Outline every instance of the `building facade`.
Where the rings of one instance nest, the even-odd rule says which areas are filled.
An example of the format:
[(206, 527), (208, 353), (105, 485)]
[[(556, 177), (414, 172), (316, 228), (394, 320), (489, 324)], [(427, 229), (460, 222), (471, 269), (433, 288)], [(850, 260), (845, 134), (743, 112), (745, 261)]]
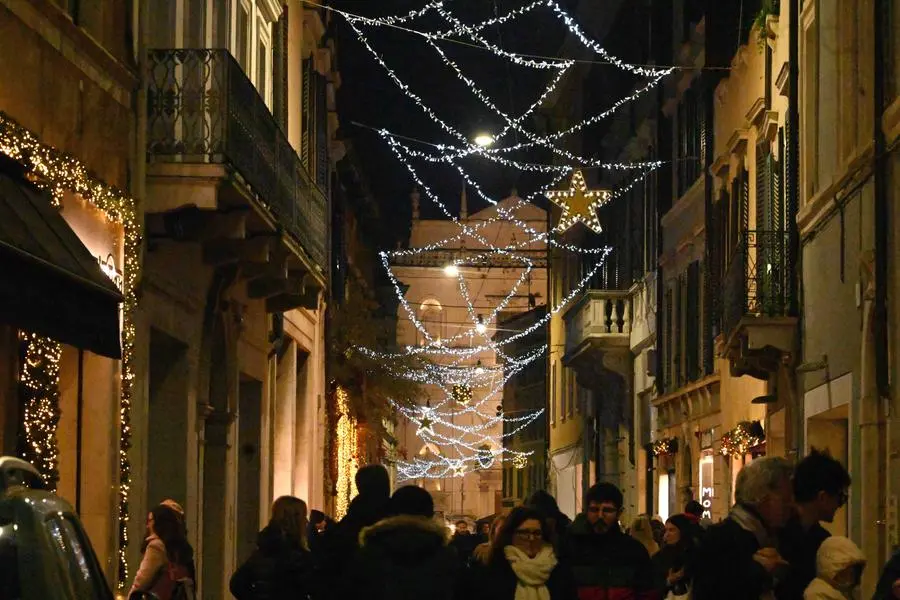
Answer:
[(333, 66), (333, 46), (325, 37), (326, 13), (295, 2), (261, 0), (208, 3), (202, 0), (163, 0), (145, 5), (139, 17), (146, 77), (146, 182), (145, 203), (147, 247), (137, 328), (137, 379), (144, 383), (133, 427), (138, 441), (132, 453), (137, 470), (146, 475), (135, 482), (132, 521), (139, 524), (149, 507), (167, 496), (182, 502), (198, 560), (198, 588), (204, 597), (223, 597), (231, 573), (254, 549), (257, 530), (268, 520), (272, 499), (288, 494), (305, 499), (311, 508), (328, 509), (325, 461), (325, 376), (324, 309), (327, 298), (329, 205), (333, 159), (331, 143), (336, 127), (334, 93), (339, 81)]
[(125, 1), (81, 6), (64, 2), (4, 2), (0, 4), (0, 25), (5, 49), (0, 60), (0, 223), (0, 320), (0, 396), (3, 406), (3, 454), (18, 454), (35, 463), (49, 485), (74, 505), (86, 528), (106, 576), (113, 583), (125, 575), (120, 550), (126, 541), (119, 529), (126, 522), (131, 498), (127, 485), (134, 476), (127, 449), (133, 437), (127, 424), (134, 407), (134, 316), (136, 284), (140, 275), (140, 224), (133, 173), (138, 157), (133, 109), (139, 79), (129, 35), (132, 30)]
[[(486, 317), (515, 290), (504, 311), (523, 312), (547, 301), (546, 244), (532, 242), (519, 252), (527, 255), (534, 265), (529, 276), (516, 288), (523, 271), (520, 262), (504, 261), (502, 257), (484, 259), (486, 246), (477, 240), (460, 239), (458, 223), (448, 220), (420, 219), (419, 193), (413, 192), (413, 215), (409, 248), (429, 248), (446, 240), (441, 246), (408, 257), (396, 256), (392, 258), (392, 269), (397, 279), (406, 286), (405, 298), (433, 339), (447, 339), (473, 327), (466, 303), (459, 290), (458, 277), (445, 274), (444, 267), (455, 260), (470, 289), (472, 304), (479, 315)], [(466, 517), (472, 520), (495, 513), (501, 506), (502, 470), (498, 463), (489, 468), (466, 471), (465, 476), (415, 482), (425, 486), (433, 495), (437, 511), (449, 517)], [(464, 191), (459, 219), (470, 227), (478, 228), (483, 239), (490, 240), (495, 247), (510, 246), (523, 236), (517, 225), (497, 218), (497, 207), (490, 207), (469, 215)], [(402, 419), (394, 435), (400, 442), (400, 455), (408, 457), (442, 450), (425, 444), (416, 434), (417, 426)], [(422, 344), (425, 339), (409, 320), (403, 308), (398, 313), (397, 339), (400, 346)], [(516, 212), (516, 217), (537, 231), (546, 231), (546, 212), (529, 204), (523, 204)], [(469, 357), (472, 368), (479, 364), (487, 370), (500, 366), (493, 351), (485, 351)], [(422, 403), (443, 401), (444, 393), (435, 386), (426, 386)], [(476, 413), (461, 416), (456, 426), (482, 426)], [(523, 201), (513, 194), (499, 203), (508, 211)], [(485, 433), (501, 444), (502, 424), (498, 423)], [(478, 403), (491, 390), (488, 386), (482, 389), (472, 389), (473, 401)], [(485, 332), (492, 336), (499, 325), (495, 323), (485, 323)], [(497, 411), (503, 410), (501, 395), (496, 393)]]

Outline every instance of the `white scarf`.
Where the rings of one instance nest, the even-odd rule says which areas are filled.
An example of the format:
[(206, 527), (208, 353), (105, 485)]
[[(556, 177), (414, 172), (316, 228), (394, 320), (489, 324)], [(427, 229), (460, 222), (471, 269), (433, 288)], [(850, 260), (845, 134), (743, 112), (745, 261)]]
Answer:
[(504, 548), (504, 554), (517, 578), (517, 585), (515, 595), (515, 600), (551, 600), (550, 593), (546, 585), (551, 573), (557, 564), (557, 559), (551, 546), (545, 546), (534, 558), (530, 558), (521, 550), (510, 544)]

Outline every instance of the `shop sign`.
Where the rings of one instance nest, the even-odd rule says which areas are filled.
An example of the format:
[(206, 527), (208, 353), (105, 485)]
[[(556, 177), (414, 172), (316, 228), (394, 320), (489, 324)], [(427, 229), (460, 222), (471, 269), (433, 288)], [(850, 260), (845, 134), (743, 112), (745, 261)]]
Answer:
[(122, 271), (118, 269), (115, 263), (115, 260), (112, 254), (108, 254), (105, 259), (102, 255), (97, 256), (98, 263), (101, 269), (114, 283), (120, 291), (124, 291), (124, 279)]

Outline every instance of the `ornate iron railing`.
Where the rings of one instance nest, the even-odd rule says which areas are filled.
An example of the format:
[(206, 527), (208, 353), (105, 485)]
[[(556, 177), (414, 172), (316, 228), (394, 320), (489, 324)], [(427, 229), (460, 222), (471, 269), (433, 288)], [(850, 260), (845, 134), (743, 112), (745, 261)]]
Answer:
[(782, 230), (751, 230), (742, 232), (740, 241), (733, 253), (725, 274), (723, 289), (723, 324), (726, 337), (731, 335), (745, 316), (788, 316), (790, 308), (790, 280), (792, 272), (789, 250), (789, 233)]
[(267, 106), (236, 60), (227, 50), (205, 49), (164, 49), (149, 51), (148, 128), (148, 157), (152, 161), (228, 164), (243, 178), (285, 231), (297, 240), (313, 261), (324, 270), (326, 264), (327, 200), (321, 189), (315, 184)]

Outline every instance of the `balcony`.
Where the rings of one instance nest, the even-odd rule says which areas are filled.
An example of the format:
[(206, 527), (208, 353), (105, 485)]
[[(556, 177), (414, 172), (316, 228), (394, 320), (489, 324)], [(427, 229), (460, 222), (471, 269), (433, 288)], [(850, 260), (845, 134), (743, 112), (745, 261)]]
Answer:
[(328, 214), (327, 196), (315, 183), (263, 100), (238, 63), (227, 50), (197, 49), (167, 49), (149, 51), (148, 129), (147, 143), (150, 181), (148, 212), (170, 213), (188, 206), (207, 211), (246, 212), (247, 205), (254, 209), (246, 224), (248, 236), (283, 236), (284, 246), (321, 285), (327, 268), (326, 242)]
[(792, 291), (793, 262), (790, 257), (789, 234), (781, 230), (750, 230), (743, 233), (727, 267), (723, 283), (723, 331), (725, 339), (725, 354), (731, 361), (733, 371), (740, 376), (745, 374), (764, 379), (778, 368), (782, 355), (793, 353), (796, 343), (796, 318), (791, 315)]
[(629, 381), (632, 372), (630, 345), (630, 338), (632, 318), (632, 301), (628, 291), (588, 290), (564, 314), (566, 341), (563, 363), (577, 370), (579, 383), (584, 387), (593, 388), (598, 387), (608, 374), (615, 373)]

